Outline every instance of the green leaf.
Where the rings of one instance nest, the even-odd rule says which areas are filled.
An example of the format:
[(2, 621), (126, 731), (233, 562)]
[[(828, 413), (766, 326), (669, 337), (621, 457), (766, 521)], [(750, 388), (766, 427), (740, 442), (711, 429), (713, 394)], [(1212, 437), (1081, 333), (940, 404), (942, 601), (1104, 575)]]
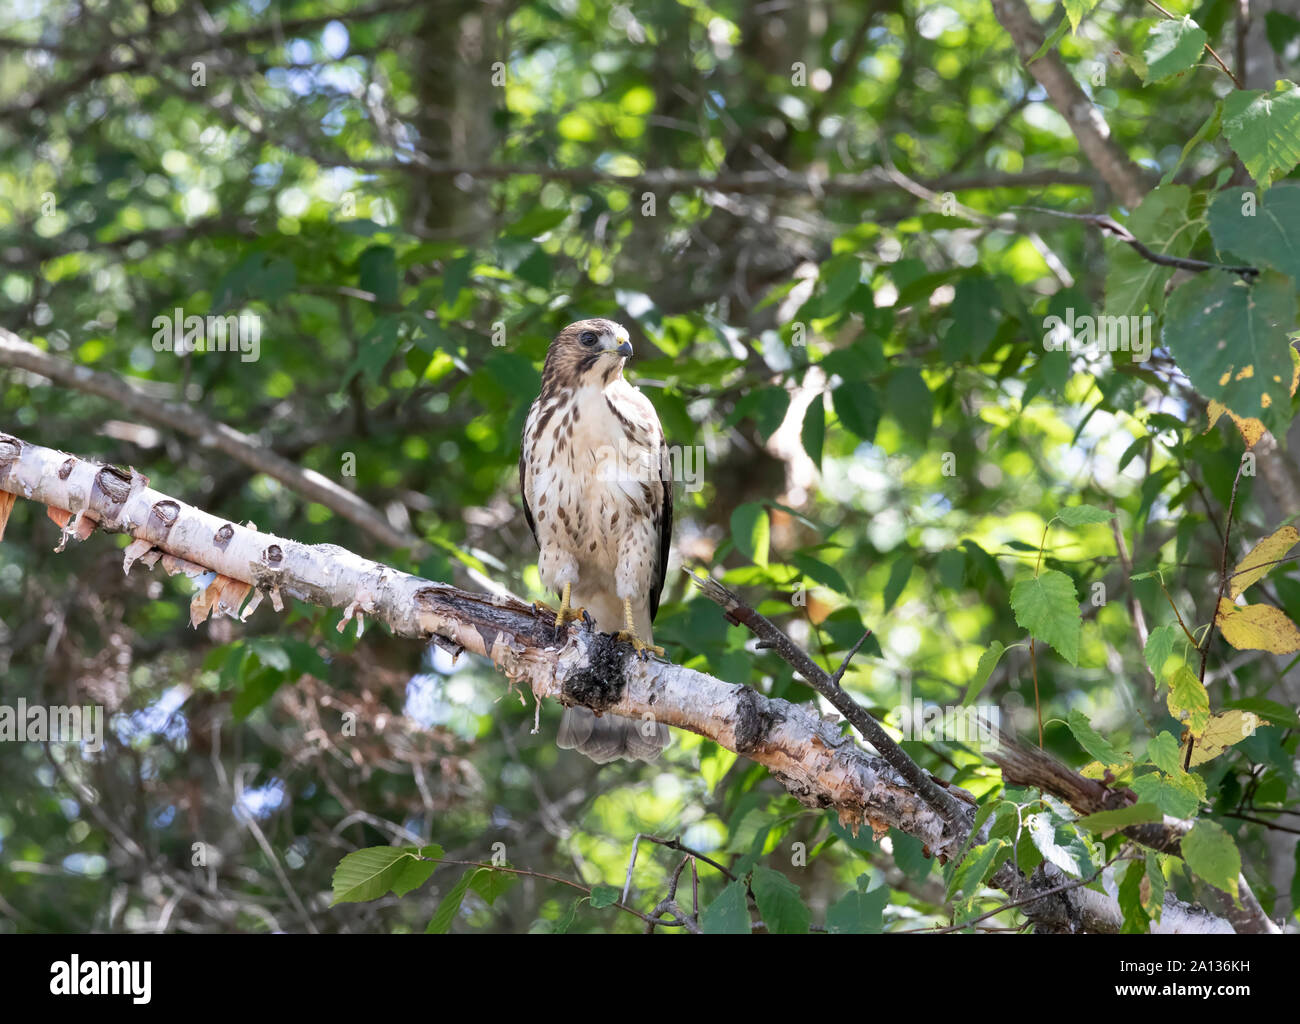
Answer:
[(1041, 812), (1030, 816), (1026, 820), (1027, 828), (1036, 849), (1049, 861), (1066, 873), (1075, 877), (1084, 877), (1094, 870), (1088, 849), (1071, 824), (1053, 819), (1049, 812)]
[(281, 672), (288, 672), (291, 664), (289, 652), (276, 640), (265, 638), (254, 638), (249, 641), (248, 646), (257, 656), (263, 665)]
[(1192, 68), (1199, 60), (1208, 39), (1207, 33), (1188, 17), (1158, 21), (1149, 32), (1144, 58), (1147, 65), (1146, 84), (1159, 81)]
[(1005, 579), (996, 560), (976, 542), (968, 538), (961, 542), (961, 549), (965, 551), (975, 584), (982, 587), (991, 585), (1000, 590), (1005, 588)]
[(1145, 856), (1146, 872), (1149, 883), (1149, 894), (1145, 904), (1154, 918), (1158, 921), (1163, 903), (1166, 887), (1166, 880), (1160, 862), (1160, 857), (1153, 851), (1147, 851)]
[(1093, 832), (1101, 832), (1124, 828), (1133, 825), (1163, 821), (1163, 812), (1156, 804), (1139, 802), (1119, 809), (1097, 812), (1079, 819), (1075, 825)]
[(400, 343), (399, 332), (400, 320), (394, 316), (383, 316), (378, 319), (372, 328), (359, 342), (357, 355), (344, 372), (341, 384), (347, 384), (359, 369), (368, 383), (377, 383), (384, 368), (392, 357)]
[(504, 389), (515, 394), (529, 394), (539, 391), (542, 378), (530, 360), (517, 352), (497, 349), (485, 358), (482, 371)]
[(1179, 739), (1167, 731), (1163, 731), (1148, 742), (1147, 751), (1147, 756), (1154, 765), (1171, 776), (1176, 776), (1183, 773)]
[(931, 432), (933, 417), (933, 397), (920, 371), (913, 367), (904, 367), (890, 375), (885, 393), (886, 401), (890, 413), (906, 433), (923, 445), (927, 443)]
[(740, 505), (733, 511), (730, 522), (733, 541), (739, 551), (757, 565), (766, 566), (768, 562), (770, 535), (770, 525), (767, 511), (761, 504), (751, 502)]
[(1187, 819), (1195, 815), (1200, 802), (1190, 776), (1169, 776), (1157, 772), (1138, 776), (1129, 784), (1142, 803), (1154, 803), (1166, 814), (1181, 819)]
[(1184, 145), (1177, 162), (1170, 167), (1160, 181), (1160, 186), (1167, 186), (1172, 182), (1190, 154), (1202, 143), (1212, 141), (1218, 137), (1222, 129), (1222, 118), (1223, 106), (1222, 101), (1217, 101), (1213, 111), (1197, 131)]
[(440, 901), (425, 931), (426, 934), (447, 934), (462, 904), (465, 895), (475, 874), (485, 869), (471, 867), (465, 871), (455, 885)]
[[(1266, 35), (1271, 47), (1279, 57), (1285, 57), (1290, 43), (1300, 36), (1300, 20), (1290, 15), (1275, 10), (1265, 13)], [(1293, 901), (1293, 906), (1300, 907), (1300, 901)], [(1296, 851), (1300, 854), (1300, 846)]]
[(1118, 889), (1118, 899), (1123, 917), (1121, 934), (1146, 934), (1149, 930), (1149, 919), (1141, 900), (1141, 883), (1146, 873), (1145, 860), (1135, 860), (1130, 862), (1121, 879)]
[(862, 439), (869, 442), (874, 440), (880, 416), (880, 410), (875, 391), (870, 384), (863, 381), (846, 381), (832, 392), (832, 406), (842, 425)]
[(1295, 281), (1300, 281), (1300, 186), (1281, 185), (1260, 196), (1252, 190), (1239, 188), (1226, 190), (1215, 197), (1208, 214), (1209, 226), (1216, 248), (1233, 254), (1257, 266), (1270, 266), (1288, 275)]
[(480, 896), (489, 906), (494, 905), (497, 899), (516, 884), (518, 877), (510, 872), (499, 870), (480, 869), (473, 877), (469, 887)]
[(1081, 504), (1060, 509), (1057, 514), (1057, 518), (1061, 519), (1067, 526), (1076, 527), (1083, 525), (1104, 523), (1114, 518), (1116, 514), (1091, 505)]
[(551, 280), (551, 264), (550, 257), (540, 245), (534, 248), (514, 269), (514, 275), (522, 281), (540, 288), (549, 288)]
[(925, 845), (917, 838), (891, 827), (890, 836), (893, 847), (894, 862), (905, 875), (915, 881), (920, 881), (928, 877), (935, 865), (935, 859), (925, 856)]
[(1006, 648), (1000, 641), (994, 641), (981, 655), (974, 675), (969, 685), (961, 706), (968, 707), (974, 703), (983, 689)]
[(573, 925), (577, 916), (578, 909), (586, 898), (581, 896), (574, 899), (567, 909), (552, 925), (552, 933), (557, 934), (565, 934)]
[(752, 930), (751, 922), (747, 904), (746, 891), (742, 881), (733, 881), (726, 886), (716, 900), (702, 910), (700, 919), (701, 929), (704, 934), (750, 934)]
[(1291, 897), (1291, 906), (1294, 908), (1300, 907), (1300, 842), (1295, 845), (1294, 861), (1295, 861), (1290, 893)]
[[(1070, 28), (1070, 19), (1062, 19), (1044, 41), (1038, 50), (1024, 63), (1027, 68), (1041, 58), (1058, 44)], [(1069, 7), (1069, 0), (1067, 0), (1067, 11)], [(1092, 0), (1092, 2), (1099, 2), (1099, 0)]]
[(728, 844), (726, 848), (727, 852), (747, 854), (760, 852), (772, 827), (772, 821), (762, 809), (750, 806), (731, 826)]
[(1290, 415), (1290, 386), (1294, 370), (1286, 334), (1294, 328), (1296, 312), (1295, 283), (1275, 271), (1263, 271), (1251, 286), (1239, 281), (1235, 275), (1217, 274), (1210, 281), (1192, 280), (1179, 287), (1170, 298), (1162, 338), (1198, 392), (1207, 399), (1216, 399), (1240, 417), (1259, 418), (1276, 433), (1282, 433)]
[(1230, 144), (1258, 184), (1266, 189), (1272, 181), (1289, 173), (1300, 161), (1300, 88), (1290, 81), (1279, 81), (1273, 92), (1236, 90), (1228, 94), (1224, 101), (1224, 132)]
[(242, 667), (242, 675), (239, 692), (231, 703), (231, 711), (236, 719), (241, 721), (259, 707), (267, 703), (287, 678), (284, 673), (276, 669), (263, 667), (251, 670), (249, 665), (246, 661)]
[(1186, 864), (1193, 873), (1215, 887), (1230, 894), (1236, 899), (1238, 894), (1238, 879), (1241, 869), (1241, 859), (1235, 843), (1229, 833), (1214, 821), (1203, 819), (1198, 821), (1182, 840), (1181, 849)]
[(620, 894), (619, 890), (609, 885), (597, 885), (592, 889), (590, 901), (592, 907), (596, 909), (603, 909), (619, 903)]
[(793, 554), (790, 558), (791, 563), (815, 582), (846, 596), (852, 596), (849, 586), (839, 571), (833, 567), (823, 562), (803, 554)]
[(361, 254), (358, 261), (359, 284), (361, 289), (374, 293), (376, 301), (379, 305), (395, 306), (398, 301), (398, 282), (396, 254), (390, 246), (372, 246)]
[(879, 339), (858, 337), (851, 345), (831, 351), (820, 361), (820, 365), (828, 376), (838, 375), (845, 380), (854, 380), (868, 377), (885, 369), (886, 364)]
[(841, 312), (844, 304), (857, 288), (860, 282), (862, 267), (861, 261), (857, 256), (846, 255), (833, 258), (820, 267), (820, 281), (823, 291), (814, 301), (816, 316), (820, 318), (829, 317)]
[(801, 897), (797, 886), (781, 873), (760, 865), (754, 868), (751, 885), (758, 908), (769, 934), (808, 934), (811, 916)]
[(755, 400), (750, 413), (753, 417), (761, 437), (766, 442), (782, 423), (790, 405), (790, 395), (783, 387), (769, 387), (751, 393)]
[(1077, 32), (1079, 25), (1084, 17), (1096, 7), (1100, 0), (1064, 0), (1064, 7), (1070, 23), (1072, 32)]
[(826, 921), (828, 934), (880, 934), (883, 929), (883, 911), (888, 902), (889, 890), (887, 886), (881, 886), (870, 892), (850, 891), (828, 909)]
[(1009, 854), (1011, 845), (1004, 839), (995, 839), (987, 843), (973, 848), (955, 869), (951, 871), (946, 891), (946, 899), (952, 900), (962, 895), (971, 898), (977, 895), (979, 889), (998, 864), (1000, 854), (1005, 851)]
[(534, 238), (544, 234), (559, 226), (569, 215), (571, 211), (567, 208), (550, 209), (536, 205), (507, 228), (505, 233), (511, 236), (522, 238)]
[(1105, 766), (1118, 766), (1127, 765), (1131, 759), (1126, 755), (1119, 752), (1094, 729), (1085, 715), (1077, 709), (1072, 709), (1069, 714), (1067, 724), (1075, 738), (1088, 754)]
[(466, 254), (446, 265), (443, 276), (443, 289), (444, 301), (450, 304), (455, 303), (461, 291), (467, 284), (475, 262), (473, 254)]
[(1045, 570), (1036, 578), (1024, 579), (1014, 584), (1011, 595), (1011, 603), (1017, 623), (1035, 638), (1052, 646), (1072, 665), (1077, 665), (1078, 651), (1082, 627), (1082, 621), (1073, 582), (1067, 575), (1055, 570)]
[(997, 313), (1001, 306), (1001, 297), (994, 281), (986, 276), (977, 274), (961, 278), (955, 287), (955, 295), (948, 312), (953, 321), (940, 343), (941, 352), (947, 361), (978, 360), (995, 336), (998, 325)]
[(1179, 638), (1185, 638), (1180, 627), (1169, 625), (1162, 625), (1151, 630), (1144, 651), (1145, 660), (1158, 681), (1163, 683), (1166, 675), (1165, 667), (1172, 655)]
[(805, 452), (820, 471), (822, 462), (825, 432), (825, 405), (823, 396), (819, 394), (813, 398), (806, 411), (801, 430), (801, 439)]
[(910, 550), (905, 550), (894, 561), (891, 567), (890, 575), (883, 592), (884, 608), (887, 613), (892, 608), (904, 590), (914, 568), (915, 560)]
[(385, 895), (404, 874), (408, 863), (415, 862), (417, 852), (410, 848), (386, 847), (373, 847), (356, 851), (345, 856), (335, 869), (332, 881), (333, 899), (330, 906), (350, 902), (365, 902)]
[(424, 884), (439, 865), (436, 861), (411, 858), (401, 864), (401, 870), (392, 883), (391, 890), (399, 898), (420, 887)]
[(941, 584), (947, 589), (955, 591), (960, 589), (964, 582), (966, 562), (965, 552), (959, 549), (949, 548), (940, 552), (936, 560), (936, 566)]

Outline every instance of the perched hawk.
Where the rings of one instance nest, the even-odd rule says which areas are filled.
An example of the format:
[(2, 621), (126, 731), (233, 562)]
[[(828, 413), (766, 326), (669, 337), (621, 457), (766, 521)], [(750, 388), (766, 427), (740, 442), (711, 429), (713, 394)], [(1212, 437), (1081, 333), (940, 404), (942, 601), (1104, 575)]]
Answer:
[[(672, 486), (663, 431), (651, 402), (623, 378), (624, 363), (633, 352), (625, 328), (611, 320), (591, 319), (569, 324), (552, 342), (545, 361), (541, 392), (529, 411), (522, 442), (520, 475), (525, 517), (540, 547), (539, 568), (542, 585), (561, 595), (556, 627), (589, 613), (597, 629), (629, 642), (642, 658), (654, 650), (651, 629), (665, 578), (672, 526)], [(653, 760), (669, 742), (667, 726), (566, 707), (557, 742), (562, 749), (576, 749), (600, 764), (619, 758)]]

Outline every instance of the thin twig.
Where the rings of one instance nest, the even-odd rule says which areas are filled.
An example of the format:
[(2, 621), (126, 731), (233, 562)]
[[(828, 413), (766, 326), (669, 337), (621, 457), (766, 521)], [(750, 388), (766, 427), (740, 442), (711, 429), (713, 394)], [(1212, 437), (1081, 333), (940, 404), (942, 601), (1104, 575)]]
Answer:
[(1017, 206), (1013, 208), (1087, 223), (1129, 245), (1145, 259), (1156, 264), (1196, 272), (1218, 270), (1237, 274), (1247, 280), (1261, 273), (1257, 267), (1245, 265), (1234, 266), (1156, 253), (1140, 241), (1126, 228), (1105, 214), (1081, 214), (1030, 206)]
[(901, 934), (927, 933), (932, 934), (943, 934), (962, 930), (1005, 911), (1029, 903), (1036, 902), (1061, 893), (1089, 884), (1098, 878), (1103, 871), (1118, 859), (1122, 859), (1117, 856), (1111, 859), (1088, 878), (1080, 878), (1039, 893), (1003, 904), (993, 910), (958, 924), (934, 929), (912, 929), (896, 933)]
[[(1220, 572), (1220, 581), (1215, 603), (1203, 643), (1200, 650), (1201, 655), (1198, 678), (1203, 686), (1206, 671), (1209, 651), (1215, 628), (1224, 591), (1228, 583), (1228, 561), (1231, 527), (1239, 483), (1246, 464), (1244, 456), (1240, 461), (1233, 485), (1225, 520)], [(1195, 737), (1189, 729), (1187, 750), (1185, 758), (1184, 771), (1190, 770), (1192, 753), (1195, 745)]]
[(729, 621), (746, 627), (758, 638), (768, 644), (851, 724), (948, 824), (963, 831), (970, 828), (966, 805), (940, 787), (885, 731), (878, 721), (847, 694), (845, 690), (783, 631), (716, 580), (682, 567), (706, 596), (722, 606)]
[(831, 677), (832, 681), (837, 685), (839, 685), (852, 659), (867, 639), (873, 635), (873, 631), (869, 627), (847, 654), (840, 666)]

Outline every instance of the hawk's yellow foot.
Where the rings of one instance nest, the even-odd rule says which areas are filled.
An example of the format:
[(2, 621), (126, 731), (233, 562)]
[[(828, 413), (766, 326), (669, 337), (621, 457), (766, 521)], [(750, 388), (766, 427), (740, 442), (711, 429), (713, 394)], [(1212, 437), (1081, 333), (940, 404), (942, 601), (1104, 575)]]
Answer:
[(534, 606), (553, 613), (555, 617), (555, 629), (561, 629), (565, 624), (585, 617), (586, 613), (584, 608), (571, 608), (570, 603), (572, 584), (566, 583), (563, 590), (560, 608), (557, 610), (542, 602), (534, 602)]
[(631, 644), (639, 657), (646, 659), (651, 652), (661, 657), (665, 655), (664, 648), (645, 643), (636, 631), (630, 598), (624, 598), (623, 603), (625, 615), (625, 629), (613, 634), (616, 640)]

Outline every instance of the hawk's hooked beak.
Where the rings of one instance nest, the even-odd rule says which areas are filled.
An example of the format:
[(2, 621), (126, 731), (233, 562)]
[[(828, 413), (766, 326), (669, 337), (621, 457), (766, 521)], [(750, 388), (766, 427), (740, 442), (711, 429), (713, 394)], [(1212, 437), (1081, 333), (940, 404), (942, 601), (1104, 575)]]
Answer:
[(608, 336), (606, 350), (614, 353), (623, 358), (631, 357), (633, 352), (628, 333), (625, 328), (620, 327), (612, 336)]

